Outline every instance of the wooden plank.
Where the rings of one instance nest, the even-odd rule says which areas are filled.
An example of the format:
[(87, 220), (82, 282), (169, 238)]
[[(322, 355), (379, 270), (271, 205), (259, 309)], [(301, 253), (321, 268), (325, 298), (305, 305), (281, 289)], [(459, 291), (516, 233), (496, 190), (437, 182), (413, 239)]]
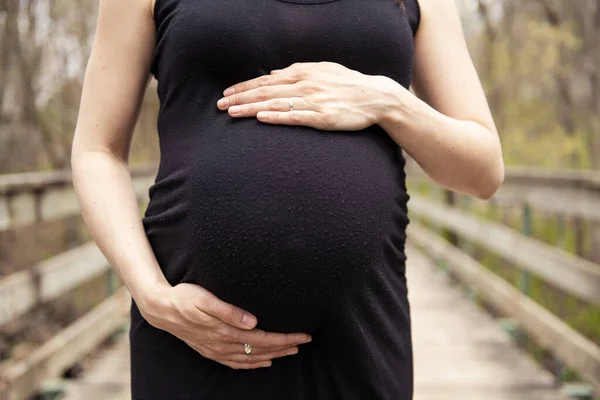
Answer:
[(538, 240), (524, 236), (512, 229), (498, 223), (482, 220), (463, 211), (448, 207), (417, 195), (412, 194), (409, 206), (410, 212), (427, 218), (436, 223), (440, 224), (461, 236), (477, 243), (528, 271), (537, 275), (553, 285), (592, 304), (600, 305), (600, 267), (591, 262), (575, 256), (561, 249), (546, 244)]
[(517, 184), (524, 187), (533, 183), (550, 187), (565, 188), (577, 188), (594, 191), (600, 191), (600, 172), (591, 170), (551, 169), (540, 167), (525, 166), (527, 167), (508, 167), (505, 179), (505, 183), (510, 184)]
[(600, 391), (600, 347), (570, 327), (553, 314), (536, 303), (511, 285), (488, 270), (466, 254), (414, 221), (409, 226), (407, 237), (410, 241), (419, 245), (431, 256), (448, 260), (450, 267), (462, 281), (469, 284), (478, 291), (481, 296), (506, 314), (518, 320), (521, 326), (542, 346), (551, 350), (556, 354), (567, 364), (575, 369)]
[[(19, 272), (0, 279), (0, 325), (23, 314), (41, 302), (52, 300), (84, 282), (94, 278), (109, 268), (108, 263), (94, 243), (91, 242), (51, 258), (26, 271)], [(50, 173), (21, 174), (0, 176), (0, 189), (12, 195), (3, 197), (0, 193), (0, 231), (33, 223), (39, 220), (59, 219), (79, 212), (79, 205), (68, 174), (52, 172)], [(145, 165), (132, 170), (134, 188), (141, 202), (148, 201), (148, 189), (154, 181), (153, 171), (154, 165)], [(22, 181), (15, 177), (25, 175)], [(14, 191), (24, 189), (24, 192)]]
[(474, 304), (463, 291), (457, 290), (457, 285), (445, 274), (423, 253), (408, 245), (406, 249), (408, 294), (411, 307), (411, 319), (415, 377), (415, 399), (422, 400), (567, 400), (556, 388), (552, 375), (538, 364), (524, 351), (516, 346), (511, 338), (486, 311)]
[[(72, 186), (71, 175), (66, 171), (55, 171), (51, 172), (0, 175), (0, 232), (15, 228), (30, 225), (38, 222), (56, 220), (75, 215), (80, 212), (79, 202)], [(148, 189), (155, 179), (156, 167), (153, 163), (132, 168), (131, 173), (134, 190), (140, 202), (146, 202), (148, 198)]]
[[(22, 173), (0, 175), (0, 195), (11, 195), (17, 193), (25, 192), (44, 191), (51, 187), (71, 186), (71, 173), (67, 170), (60, 170), (58, 171), (46, 171)], [(157, 170), (157, 163), (144, 163), (131, 166), (130, 171), (131, 175), (134, 179), (138, 177), (146, 177), (155, 174)]]
[(12, 274), (0, 280), (0, 325), (7, 322), (28, 311), (38, 304), (36, 279), (32, 275), (30, 271), (24, 271)]
[[(541, 167), (525, 166), (523, 167), (515, 166), (505, 168), (505, 175), (504, 184), (517, 185), (524, 187), (534, 184), (558, 188), (578, 188), (593, 191), (600, 191), (600, 172), (592, 170), (550, 169)], [(416, 162), (409, 160), (406, 167), (407, 174), (411, 179), (422, 180), (431, 180), (428, 176)]]
[(9, 209), (8, 199), (5, 197), (0, 196), (0, 232), (3, 231), (8, 230), (11, 224), (10, 214)]
[(69, 171), (65, 170), (59, 170), (55, 171), (42, 171), (22, 173), (8, 174), (0, 175), (0, 195), (9, 195), (22, 192), (31, 192), (53, 186), (62, 186), (68, 184), (71, 180), (71, 175)]
[(130, 349), (129, 336), (125, 334), (119, 337), (118, 341), (110, 347), (99, 353), (97, 358), (93, 360), (88, 370), (84, 371), (83, 376), (71, 382), (71, 383), (60, 400), (131, 400), (132, 397), (130, 389), (131, 384), (130, 379)]
[(109, 264), (100, 250), (94, 242), (89, 242), (79, 247), (70, 250), (41, 263), (35, 268), (38, 272), (40, 283), (40, 300), (44, 302), (52, 300), (74, 288), (98, 276), (103, 273), (109, 268)]
[(0, 325), (26, 312), (40, 303), (52, 300), (74, 288), (100, 275), (109, 268), (109, 263), (93, 241), (47, 260), (26, 271), (22, 271), (8, 276), (0, 280)]
[(0, 400), (8, 400), (8, 389), (5, 383), (1, 381), (1, 377), (0, 380)]
[(45, 221), (60, 219), (79, 213), (80, 208), (78, 200), (75, 192), (71, 186), (66, 186), (64, 187), (52, 187), (44, 191), (39, 197), (38, 201), (40, 202), (38, 210), (40, 220)]
[(0, 378), (7, 388), (7, 400), (23, 400), (34, 394), (43, 380), (59, 376), (65, 370), (89, 353), (125, 323), (130, 299), (127, 289), (123, 288), (116, 294), (108, 299), (45, 343), (24, 360), (12, 365), (6, 365), (0, 368)]
[[(600, 194), (600, 173), (593, 171), (552, 170), (528, 167), (513, 167), (507, 169), (504, 182), (491, 200), (499, 204), (512, 204), (516, 206), (527, 203), (534, 209), (541, 212), (563, 215), (569, 217), (580, 217), (592, 221), (600, 221)], [(434, 183), (419, 167), (411, 164), (408, 168), (408, 181)]]
[(580, 217), (592, 221), (600, 221), (600, 191), (577, 188), (565, 188), (546, 186), (538, 182), (533, 182), (527, 185), (508, 183), (502, 185), (502, 186), (494, 196), (494, 200), (500, 203), (519, 205), (520, 204), (527, 204), (537, 211), (571, 217)]

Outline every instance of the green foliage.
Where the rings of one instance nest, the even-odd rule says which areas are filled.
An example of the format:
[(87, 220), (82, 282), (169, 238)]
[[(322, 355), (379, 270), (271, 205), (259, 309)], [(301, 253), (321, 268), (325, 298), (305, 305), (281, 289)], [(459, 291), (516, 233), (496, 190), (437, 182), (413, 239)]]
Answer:
[[(545, 118), (541, 115), (537, 117), (530, 117), (536, 114), (535, 105), (530, 106), (522, 103), (519, 113), (529, 109), (533, 111), (526, 117), (513, 115), (508, 109), (509, 119), (522, 121), (520, 125), (507, 127), (503, 132), (502, 141), (504, 160), (507, 165), (541, 166), (549, 168), (558, 168), (566, 166), (577, 167), (589, 167), (590, 163), (584, 136), (579, 134), (568, 136), (556, 125), (547, 129), (543, 135), (534, 135), (530, 133), (539, 128), (539, 120)], [(508, 108), (518, 108), (516, 105)], [(538, 109), (538, 115), (543, 110)]]
[(548, 20), (534, 10), (518, 4), (515, 13), (507, 14), (501, 24), (506, 24), (507, 30), (491, 37), (484, 32), (469, 41), (471, 50), (501, 136), (506, 165), (531, 165), (558, 168), (589, 168), (593, 165), (592, 158), (600, 156), (591, 154), (590, 144), (600, 133), (592, 129), (598, 122), (598, 115), (590, 110), (576, 106), (569, 87), (576, 82), (575, 77), (582, 66), (573, 62), (584, 50), (579, 26), (568, 19), (559, 24)]

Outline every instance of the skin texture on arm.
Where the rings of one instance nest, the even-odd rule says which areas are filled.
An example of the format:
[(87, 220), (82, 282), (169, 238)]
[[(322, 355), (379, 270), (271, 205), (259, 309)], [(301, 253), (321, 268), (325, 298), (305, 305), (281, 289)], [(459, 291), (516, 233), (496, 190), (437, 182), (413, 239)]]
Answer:
[[(180, 284), (173, 287), (165, 279), (145, 234), (128, 166), (128, 156), (134, 127), (150, 75), (149, 71), (155, 44), (155, 28), (149, 0), (131, 0), (124, 5), (121, 0), (101, 0), (96, 33), (84, 80), (79, 113), (72, 145), (71, 165), (74, 187), (80, 203), (83, 217), (94, 240), (127, 287), (145, 319), (152, 325), (175, 335), (204, 356), (234, 368), (256, 368), (270, 365), (270, 359), (298, 352), (297, 346), (311, 337), (302, 333), (289, 334), (267, 332), (254, 328), (258, 322), (254, 316), (235, 306), (222, 301), (198, 285)], [(243, 343), (253, 344), (255, 348), (251, 355), (243, 354)]]
[(500, 141), (485, 95), (467, 47), (459, 15), (453, 0), (419, 0), (421, 8), (421, 21), (415, 39), (415, 60), (412, 86), (418, 98), (412, 95), (403, 88), (397, 88), (395, 104), (379, 119), (379, 123), (390, 135), (423, 169), (436, 182), (449, 189), (486, 200), (493, 195), (504, 179), (504, 166)]

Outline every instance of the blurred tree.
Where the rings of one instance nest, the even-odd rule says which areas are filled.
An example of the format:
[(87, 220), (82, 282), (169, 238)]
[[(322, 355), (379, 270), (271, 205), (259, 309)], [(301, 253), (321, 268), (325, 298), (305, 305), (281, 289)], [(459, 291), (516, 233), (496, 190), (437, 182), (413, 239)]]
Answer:
[[(78, 111), (81, 86), (87, 60), (91, 51), (96, 20), (98, 2), (94, 0), (0, 0), (0, 135), (0, 148), (12, 150), (3, 152), (0, 158), (0, 173), (42, 169), (68, 168), (71, 142)], [(144, 136), (144, 140), (136, 140), (132, 148), (133, 158), (138, 160), (136, 153), (141, 152), (149, 159), (156, 159), (158, 153), (154, 119), (159, 105), (151, 101), (141, 114), (148, 113), (152, 125), (146, 124), (147, 131), (135, 133)]]
[(538, 165), (556, 168), (600, 168), (600, 136), (599, 132), (600, 90), (598, 64), (600, 60), (600, 0), (583, 0), (576, 2), (564, 0), (538, 0), (527, 2), (512, 0), (495, 1), (489, 0), (474, 0), (474, 13), (469, 16), (481, 21), (481, 29), (469, 37), (471, 49), (485, 87), (501, 133), (508, 163)]

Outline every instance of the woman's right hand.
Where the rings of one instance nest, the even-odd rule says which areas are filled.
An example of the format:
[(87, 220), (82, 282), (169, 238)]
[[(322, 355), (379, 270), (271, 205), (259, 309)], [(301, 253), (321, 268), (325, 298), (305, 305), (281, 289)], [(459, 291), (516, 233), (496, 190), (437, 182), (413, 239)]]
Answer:
[[(152, 300), (146, 305), (138, 305), (142, 316), (154, 327), (167, 331), (185, 342), (203, 356), (235, 369), (251, 369), (271, 365), (271, 359), (297, 353), (299, 344), (310, 342), (311, 336), (305, 333), (273, 333), (254, 328), (257, 323), (256, 317), (240, 308), (221, 300), (200, 285), (182, 283), (175, 286), (163, 286), (151, 296)], [(244, 343), (252, 344), (253, 348), (250, 355), (244, 354)]]

